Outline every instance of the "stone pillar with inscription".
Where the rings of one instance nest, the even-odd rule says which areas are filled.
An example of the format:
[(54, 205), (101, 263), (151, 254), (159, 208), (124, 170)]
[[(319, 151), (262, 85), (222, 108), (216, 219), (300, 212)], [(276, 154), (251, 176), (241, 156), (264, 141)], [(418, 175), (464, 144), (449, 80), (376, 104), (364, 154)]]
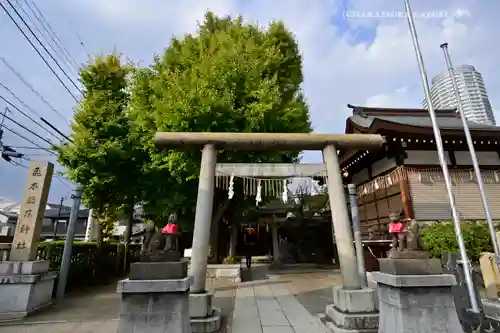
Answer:
[(43, 161), (32, 161), (29, 168), (23, 198), (10, 254), (8, 261), (0, 261), (0, 320), (10, 320), (23, 318), (29, 314), (51, 304), (52, 293), (56, 274), (49, 271), (49, 260), (37, 260), (38, 245), (54, 167), (51, 163)]

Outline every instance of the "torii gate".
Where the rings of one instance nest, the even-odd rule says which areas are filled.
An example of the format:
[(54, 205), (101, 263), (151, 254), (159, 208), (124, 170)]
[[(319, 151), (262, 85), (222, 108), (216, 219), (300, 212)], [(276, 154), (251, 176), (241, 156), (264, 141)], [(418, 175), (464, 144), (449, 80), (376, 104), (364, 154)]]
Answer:
[[(326, 179), (326, 169), (324, 164), (302, 163), (216, 163), (216, 186), (229, 191), (231, 184), (229, 180), (233, 177), (248, 179), (246, 178), (255, 179), (260, 183), (260, 178), (264, 177), (269, 186), (262, 186), (265, 193), (261, 196), (268, 195), (278, 197), (288, 195), (288, 189), (286, 185), (286, 179), (297, 177), (317, 177)], [(280, 263), (278, 254), (279, 250), (277, 227), (276, 220), (273, 218), (271, 229), (273, 256), (273, 261), (275, 265)], [(256, 195), (254, 184), (243, 184), (248, 195)]]
[(195, 218), (191, 259), (191, 274), (194, 278), (194, 282), (191, 288), (191, 294), (201, 294), (206, 293), (205, 286), (215, 183), (216, 167), (216, 149), (235, 149), (253, 151), (260, 151), (279, 150), (284, 151), (307, 150), (321, 150), (326, 170), (328, 192), (332, 218), (344, 289), (360, 289), (361, 283), (359, 279), (356, 259), (340, 167), (337, 150), (372, 150), (382, 148), (385, 142), (383, 136), (372, 134), (327, 134), (305, 133), (236, 133), (188, 132), (157, 132), (154, 139), (155, 145), (159, 148), (184, 150), (202, 148), (202, 155)]

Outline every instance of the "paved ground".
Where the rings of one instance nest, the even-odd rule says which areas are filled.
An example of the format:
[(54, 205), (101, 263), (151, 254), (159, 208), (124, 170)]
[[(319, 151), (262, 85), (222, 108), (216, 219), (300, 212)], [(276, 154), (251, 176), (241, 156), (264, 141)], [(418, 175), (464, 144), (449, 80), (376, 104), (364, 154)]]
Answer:
[(232, 326), (232, 333), (326, 333), (326, 329), (321, 322), (318, 317), (313, 316), (281, 282), (272, 280), (263, 284), (243, 284), (238, 287), (236, 295)]
[[(253, 274), (246, 274), (246, 279), (251, 281), (242, 283), (237, 286), (228, 281), (220, 280), (207, 281), (209, 289), (215, 293), (214, 306), (221, 308), (225, 319), (220, 333), (249, 333), (254, 332), (265, 333), (269, 332), (269, 324), (281, 323), (286, 325), (275, 327), (271, 331), (278, 333), (310, 333), (323, 332), (319, 323), (313, 315), (322, 312), (327, 303), (331, 303), (332, 291), (332, 286), (340, 282), (337, 271), (328, 270), (300, 269), (268, 272), (264, 265), (252, 268)], [(104, 287), (92, 289), (88, 291), (70, 296), (60, 305), (16, 323), (0, 326), (0, 333), (112, 333), (116, 332), (120, 302), (119, 297), (116, 293), (116, 284)], [(240, 321), (249, 320), (253, 318), (253, 322), (261, 326), (255, 331), (246, 330), (241, 331)], [(274, 310), (270, 312), (280, 319), (270, 319), (266, 309)], [(249, 308), (249, 314), (244, 315), (241, 311), (245, 306)], [(263, 317), (251, 317), (260, 309)], [(298, 319), (305, 324), (299, 325)], [(310, 329), (304, 332), (303, 328)]]
[(334, 269), (322, 269), (307, 268), (303, 269), (289, 269), (277, 272), (269, 272), (270, 278), (283, 282), (285, 286), (312, 315), (316, 315), (324, 312), (326, 305), (333, 303), (333, 286), (341, 284), (342, 282), (340, 270)]

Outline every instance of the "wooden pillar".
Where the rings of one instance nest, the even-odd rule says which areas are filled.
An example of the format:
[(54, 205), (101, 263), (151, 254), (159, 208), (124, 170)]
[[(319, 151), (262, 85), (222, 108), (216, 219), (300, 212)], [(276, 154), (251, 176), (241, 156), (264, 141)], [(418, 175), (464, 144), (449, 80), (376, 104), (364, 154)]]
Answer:
[(403, 166), (402, 169), (402, 174), (399, 183), (401, 194), (401, 198), (403, 205), (404, 213), (406, 218), (414, 218), (414, 214), (412, 201), (411, 197), (410, 186), (407, 171)]

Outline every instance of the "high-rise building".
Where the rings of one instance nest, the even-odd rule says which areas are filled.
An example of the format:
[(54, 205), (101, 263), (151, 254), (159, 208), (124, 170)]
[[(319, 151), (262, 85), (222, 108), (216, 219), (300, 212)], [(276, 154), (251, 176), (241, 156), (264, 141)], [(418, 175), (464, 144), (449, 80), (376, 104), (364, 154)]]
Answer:
[[(472, 122), (481, 123), (492, 125), (496, 125), (494, 114), (487, 94), (482, 75), (476, 70), (474, 66), (468, 65), (454, 66), (454, 72), (464, 113), (467, 119)], [(431, 97), (434, 108), (438, 109), (453, 108), (457, 107), (452, 81), (448, 71), (436, 75), (432, 80)], [(423, 100), (423, 107), (427, 109), (427, 101)]]

